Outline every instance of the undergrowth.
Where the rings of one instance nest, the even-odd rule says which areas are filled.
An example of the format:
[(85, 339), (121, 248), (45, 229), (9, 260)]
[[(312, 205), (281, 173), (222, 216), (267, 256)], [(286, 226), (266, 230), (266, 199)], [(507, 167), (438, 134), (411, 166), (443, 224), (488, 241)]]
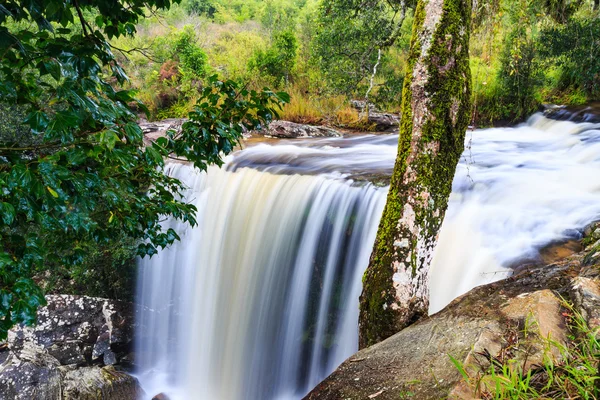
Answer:
[(574, 309), (572, 305), (565, 301), (562, 305), (566, 308), (564, 314), (569, 330), (566, 344), (547, 338), (539, 338), (544, 345), (543, 360), (540, 364), (528, 365), (527, 357), (518, 357), (518, 352), (526, 351), (518, 337), (525, 338), (532, 333), (527, 325), (521, 332), (512, 331), (507, 338), (508, 343), (498, 355), (492, 355), (487, 351), (478, 353), (477, 365), (465, 365), (452, 357), (451, 361), (461, 374), (476, 398), (497, 400), (504, 399), (585, 399), (594, 400), (600, 398), (600, 380), (599, 371), (600, 353), (599, 328), (592, 329), (582, 315)]

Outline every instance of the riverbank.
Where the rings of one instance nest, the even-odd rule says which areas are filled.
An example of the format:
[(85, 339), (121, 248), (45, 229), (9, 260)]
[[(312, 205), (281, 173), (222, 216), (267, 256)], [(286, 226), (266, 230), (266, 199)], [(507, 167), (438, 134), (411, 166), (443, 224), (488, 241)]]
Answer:
[[(350, 399), (438, 399), (442, 398), (469, 399), (485, 397), (486, 393), (493, 395), (495, 387), (491, 386), (490, 365), (498, 376), (511, 374), (525, 382), (534, 374), (542, 374), (553, 364), (557, 371), (568, 362), (581, 334), (576, 322), (584, 321), (589, 332), (596, 332), (600, 325), (600, 267), (597, 250), (600, 229), (595, 225), (583, 240), (584, 250), (559, 262), (527, 268), (518, 274), (505, 280), (476, 288), (455, 300), (441, 311), (412, 325), (381, 343), (360, 351), (348, 359), (331, 375), (306, 396), (305, 400)], [(584, 362), (596, 366), (599, 360), (597, 354), (581, 362), (580, 368), (586, 368)], [(552, 390), (561, 389), (556, 387), (550, 383)], [(567, 396), (570, 392), (559, 392)]]

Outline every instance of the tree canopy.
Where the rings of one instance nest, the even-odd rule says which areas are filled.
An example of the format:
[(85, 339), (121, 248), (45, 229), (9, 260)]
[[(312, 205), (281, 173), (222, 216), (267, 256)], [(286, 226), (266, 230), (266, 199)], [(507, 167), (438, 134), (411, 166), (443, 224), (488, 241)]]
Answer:
[(164, 174), (165, 158), (186, 159), (202, 170), (210, 164), (223, 164), (222, 156), (232, 151), (244, 128), (254, 128), (271, 120), (288, 96), (266, 90), (250, 91), (231, 81), (220, 81), (215, 77), (210, 78), (202, 89), (197, 103), (180, 133), (173, 131), (152, 143), (145, 143), (136, 112), (146, 108), (135, 99), (135, 92), (123, 88), (128, 78), (115, 56), (119, 50), (110, 44), (109, 39), (135, 35), (137, 22), (147, 14), (172, 6), (171, 0), (9, 0), (0, 4), (0, 100), (2, 120), (11, 122), (0, 131), (0, 336), (4, 338), (14, 323), (33, 324), (38, 306), (44, 303), (43, 293), (34, 279), (34, 274), (46, 265), (77, 266), (84, 260), (86, 243), (105, 244), (115, 237), (125, 237), (136, 241), (138, 256), (151, 255), (178, 239), (177, 232), (161, 228), (163, 218), (172, 217), (194, 224), (195, 208), (180, 197), (184, 184)]

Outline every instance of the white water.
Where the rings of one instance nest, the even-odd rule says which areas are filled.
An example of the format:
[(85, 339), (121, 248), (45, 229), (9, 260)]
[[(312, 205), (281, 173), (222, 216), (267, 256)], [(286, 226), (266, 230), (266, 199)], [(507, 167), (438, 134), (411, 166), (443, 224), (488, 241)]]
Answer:
[(183, 233), (181, 242), (151, 260), (143, 262), (139, 285), (139, 299), (149, 310), (142, 313), (138, 349), (142, 373), (140, 378), (148, 395), (165, 391), (174, 399), (245, 399), (300, 398), (357, 349), (358, 298), (361, 288), (361, 276), (367, 264), (385, 198), (385, 190), (374, 188), (370, 185), (354, 186), (349, 183), (315, 176), (275, 175), (245, 168), (234, 173), (213, 168), (206, 174), (200, 174), (183, 165), (173, 165), (170, 174), (190, 184), (188, 196), (198, 208), (198, 227), (192, 230), (176, 223), (174, 228)]
[[(141, 264), (138, 301), (148, 308), (141, 313), (137, 344), (139, 376), (148, 396), (163, 392), (178, 400), (298, 399), (357, 349), (357, 316), (362, 272), (366, 266), (385, 199), (385, 190), (351, 182), (391, 172), (396, 152), (397, 135), (353, 137), (355, 138), (284, 142), (275, 146), (261, 144), (238, 153), (226, 164), (230, 172), (212, 168), (207, 175), (193, 172), (189, 167), (174, 164), (170, 173), (187, 182), (190, 188), (187, 198), (198, 206), (198, 228), (174, 224), (183, 241)], [(457, 296), (478, 285), (507, 277), (514, 262), (537, 257), (537, 249), (551, 242), (576, 236), (579, 230), (600, 216), (600, 132), (593, 125), (551, 121), (536, 115), (526, 124), (514, 129), (493, 129), (467, 133), (467, 149), (457, 170), (451, 199), (432, 267), (430, 312), (438, 311)]]

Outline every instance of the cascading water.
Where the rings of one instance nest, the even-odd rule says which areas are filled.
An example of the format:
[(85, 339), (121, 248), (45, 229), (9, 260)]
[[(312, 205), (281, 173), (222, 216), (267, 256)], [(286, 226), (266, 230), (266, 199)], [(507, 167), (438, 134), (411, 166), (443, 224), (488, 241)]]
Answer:
[(138, 344), (139, 362), (144, 372), (140, 377), (148, 393), (157, 393), (167, 390), (173, 399), (254, 399), (299, 398), (326, 376), (357, 348), (358, 297), (361, 289), (361, 276), (367, 264), (385, 198), (385, 190), (317, 176), (276, 175), (245, 168), (233, 173), (214, 168), (204, 175), (185, 165), (171, 165), (169, 173), (191, 186), (187, 196), (198, 208), (198, 228), (192, 229), (176, 224), (174, 228), (182, 234), (182, 241), (150, 260), (142, 262), (139, 284), (139, 300), (146, 308), (141, 317)]
[(553, 242), (579, 237), (584, 226), (600, 219), (600, 124), (578, 123), (550, 120), (537, 113), (528, 122), (516, 128), (491, 129), (467, 133), (467, 148), (457, 169), (448, 211), (443, 224), (431, 271), (430, 289), (431, 293), (430, 313), (439, 311), (455, 298), (476, 286), (508, 277), (518, 262), (537, 258), (541, 248)]
[[(141, 383), (149, 396), (164, 391), (174, 399), (298, 399), (357, 349), (358, 298), (361, 288), (361, 277), (367, 263), (387, 191), (363, 182), (381, 181), (390, 176), (396, 153), (397, 135), (373, 135), (347, 138), (281, 142), (275, 146), (260, 144), (237, 153), (227, 164), (227, 171), (213, 168), (203, 175), (184, 165), (172, 165), (169, 172), (189, 184), (187, 198), (199, 208), (197, 228), (170, 223), (182, 236), (182, 241), (141, 264), (137, 301), (144, 307), (140, 315), (137, 339), (137, 358)], [(520, 127), (476, 131), (467, 133), (467, 148), (457, 170), (448, 210), (431, 270), (431, 313), (440, 310), (455, 297), (481, 284), (507, 277), (516, 261), (535, 258), (539, 249), (548, 243), (576, 236), (580, 229), (600, 216), (600, 125), (552, 121), (537, 115)]]

